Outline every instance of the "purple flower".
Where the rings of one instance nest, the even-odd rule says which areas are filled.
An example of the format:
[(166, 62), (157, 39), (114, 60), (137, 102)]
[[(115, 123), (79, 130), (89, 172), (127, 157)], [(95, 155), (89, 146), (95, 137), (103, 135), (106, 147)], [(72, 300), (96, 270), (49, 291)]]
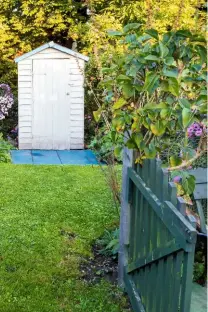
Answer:
[(11, 92), (11, 88), (6, 84), (0, 84), (0, 120), (4, 119), (8, 114), (9, 109), (11, 108), (14, 102), (13, 94)]
[(196, 130), (200, 129), (200, 128), (199, 124), (195, 123), (193, 125), (194, 130)]
[(173, 182), (176, 183), (180, 183), (181, 179), (181, 176), (176, 176), (173, 178)]
[(194, 131), (193, 127), (189, 127), (187, 131), (188, 133), (188, 137), (192, 137), (194, 133)]
[(200, 129), (196, 131), (195, 134), (197, 137), (203, 136), (202, 135), (203, 131), (201, 130), (203, 129)]
[(193, 123), (189, 128), (188, 126), (187, 133), (189, 138), (193, 137), (194, 136), (198, 136), (198, 137), (202, 135), (203, 132), (201, 124), (194, 122), (196, 123)]

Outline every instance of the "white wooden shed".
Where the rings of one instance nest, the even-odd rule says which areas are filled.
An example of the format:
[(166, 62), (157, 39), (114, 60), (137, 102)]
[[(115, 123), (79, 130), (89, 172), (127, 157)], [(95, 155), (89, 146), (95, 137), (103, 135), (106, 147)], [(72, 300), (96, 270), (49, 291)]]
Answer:
[(48, 150), (53, 149), (57, 150), (80, 149), (84, 149), (84, 67), (85, 61), (89, 61), (87, 57), (53, 42), (49, 42), (34, 50), (15, 59), (18, 64), (18, 118), (19, 140), (19, 149), (44, 149)]

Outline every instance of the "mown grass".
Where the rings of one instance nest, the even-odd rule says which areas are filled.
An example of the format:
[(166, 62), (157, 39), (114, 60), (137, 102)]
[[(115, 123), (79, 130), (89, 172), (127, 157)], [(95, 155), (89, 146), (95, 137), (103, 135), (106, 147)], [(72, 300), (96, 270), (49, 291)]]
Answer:
[(0, 166), (0, 249), (0, 312), (76, 312), (80, 311), (93, 312), (109, 312), (124, 311), (123, 304), (125, 300), (117, 288), (104, 281), (96, 285), (89, 285), (80, 279), (79, 263), (83, 257), (91, 254), (90, 246), (93, 240), (100, 236), (105, 228), (117, 222), (118, 217), (112, 203), (112, 199), (99, 168), (94, 167), (58, 166), (34, 166), (24, 165), (18, 166), (5, 164)]

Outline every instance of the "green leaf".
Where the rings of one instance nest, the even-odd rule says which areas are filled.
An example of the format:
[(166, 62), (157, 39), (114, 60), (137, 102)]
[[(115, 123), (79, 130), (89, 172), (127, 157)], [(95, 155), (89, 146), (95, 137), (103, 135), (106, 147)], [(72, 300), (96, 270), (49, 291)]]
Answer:
[(160, 58), (154, 55), (149, 55), (145, 57), (145, 60), (156, 61), (160, 60), (158, 59)]
[(193, 119), (193, 115), (190, 109), (188, 109), (184, 107), (182, 111), (182, 121), (184, 128), (187, 128)]
[(170, 159), (170, 163), (171, 167), (179, 166), (182, 162), (182, 159), (180, 157), (176, 156), (171, 156)]
[(143, 90), (143, 86), (139, 85), (134, 85), (134, 88), (139, 92), (141, 92)]
[(118, 147), (118, 145), (114, 150), (114, 154), (116, 158), (120, 158), (121, 156), (122, 151), (122, 147)]
[(162, 83), (160, 85), (160, 89), (165, 92), (168, 92), (169, 90), (169, 86), (167, 81), (162, 81)]
[(166, 127), (161, 120), (158, 120), (155, 124), (151, 124), (150, 127), (151, 130), (153, 134), (157, 136), (162, 136), (160, 135), (164, 134)]
[(199, 45), (196, 47), (201, 59), (201, 62), (204, 63), (206, 62), (207, 58), (207, 51), (205, 47), (201, 45)]
[(160, 102), (159, 104), (153, 103), (149, 103), (144, 106), (143, 110), (149, 110), (162, 109), (167, 107), (167, 104), (164, 102)]
[(126, 100), (123, 98), (119, 98), (115, 103), (112, 108), (115, 110), (120, 108), (124, 106), (126, 104)]
[(194, 192), (195, 186), (195, 177), (192, 175), (187, 176), (189, 177), (183, 178), (182, 179), (182, 186), (186, 194), (190, 195)]
[(119, 80), (126, 81), (126, 80), (131, 81), (131, 78), (125, 75), (121, 74), (115, 79)]
[(173, 57), (166, 57), (164, 61), (165, 64), (171, 66), (172, 64), (172, 66), (176, 65), (176, 63)]
[(182, 148), (182, 150), (183, 160), (187, 161), (193, 158), (196, 154), (196, 150), (192, 149), (194, 148), (187, 147), (186, 147)]
[(160, 52), (161, 57), (164, 58), (168, 55), (169, 51), (169, 49), (161, 42), (159, 42)]
[(120, 31), (116, 31), (110, 30), (107, 32), (109, 36), (122, 36), (123, 34), (124, 33)]
[(136, 41), (137, 37), (136, 34), (130, 34), (125, 37), (125, 42), (127, 43), (131, 43), (135, 41)]
[(151, 93), (152, 93), (157, 85), (159, 80), (159, 76), (155, 73), (149, 72), (146, 74), (145, 83), (143, 89), (143, 90), (148, 92)]
[(178, 82), (176, 78), (172, 77), (173, 78), (169, 78), (168, 81), (168, 88), (169, 92), (170, 92), (175, 96), (179, 96), (179, 86)]
[(101, 116), (101, 110), (100, 109), (96, 111), (93, 111), (93, 115), (96, 122), (98, 122), (100, 120)]
[(146, 33), (152, 37), (156, 39), (159, 39), (158, 32), (157, 30), (153, 29), (149, 29), (144, 32)]
[(180, 30), (176, 32), (176, 36), (188, 38), (191, 38), (192, 36), (191, 32), (188, 30)]
[(126, 97), (124, 98), (129, 98), (133, 96), (135, 91), (133, 87), (131, 82), (126, 82), (122, 85), (123, 95)]
[(133, 133), (132, 135), (132, 139), (136, 144), (138, 148), (140, 147), (140, 143), (141, 143), (143, 139), (143, 135), (140, 133)]
[(112, 239), (106, 247), (106, 249), (110, 249), (114, 246), (118, 244), (119, 240), (115, 238), (116, 239)]
[(140, 23), (129, 23), (131, 24), (127, 24), (125, 27), (124, 25), (123, 32), (126, 33), (132, 30), (138, 29), (142, 26), (141, 25)]
[(190, 109), (191, 108), (191, 104), (187, 99), (183, 98), (184, 99), (179, 99), (179, 103), (182, 108), (185, 108)]
[(170, 110), (165, 108), (163, 109), (162, 109), (160, 113), (160, 117), (163, 119), (165, 119), (169, 116)]
[(152, 159), (150, 158), (155, 158), (155, 157), (157, 153), (154, 143), (150, 143), (149, 146), (144, 148), (144, 152), (146, 157)]
[(177, 78), (178, 74), (178, 69), (168, 69), (164, 68), (163, 70), (163, 74), (168, 77), (173, 77)]
[(132, 149), (137, 148), (135, 141), (131, 138), (126, 142), (125, 146), (126, 145), (129, 149)]

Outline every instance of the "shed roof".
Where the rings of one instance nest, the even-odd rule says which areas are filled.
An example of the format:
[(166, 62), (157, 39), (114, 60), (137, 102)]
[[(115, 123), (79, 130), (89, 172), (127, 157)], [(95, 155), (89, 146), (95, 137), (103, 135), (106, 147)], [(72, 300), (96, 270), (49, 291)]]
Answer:
[(14, 59), (17, 64), (18, 62), (23, 60), (35, 54), (44, 50), (45, 49), (49, 48), (53, 48), (60, 51), (81, 59), (85, 61), (88, 61), (89, 59), (90, 58), (86, 56), (76, 52), (72, 50), (57, 44), (52, 41), (50, 42), (45, 44), (31, 51), (20, 56)]

